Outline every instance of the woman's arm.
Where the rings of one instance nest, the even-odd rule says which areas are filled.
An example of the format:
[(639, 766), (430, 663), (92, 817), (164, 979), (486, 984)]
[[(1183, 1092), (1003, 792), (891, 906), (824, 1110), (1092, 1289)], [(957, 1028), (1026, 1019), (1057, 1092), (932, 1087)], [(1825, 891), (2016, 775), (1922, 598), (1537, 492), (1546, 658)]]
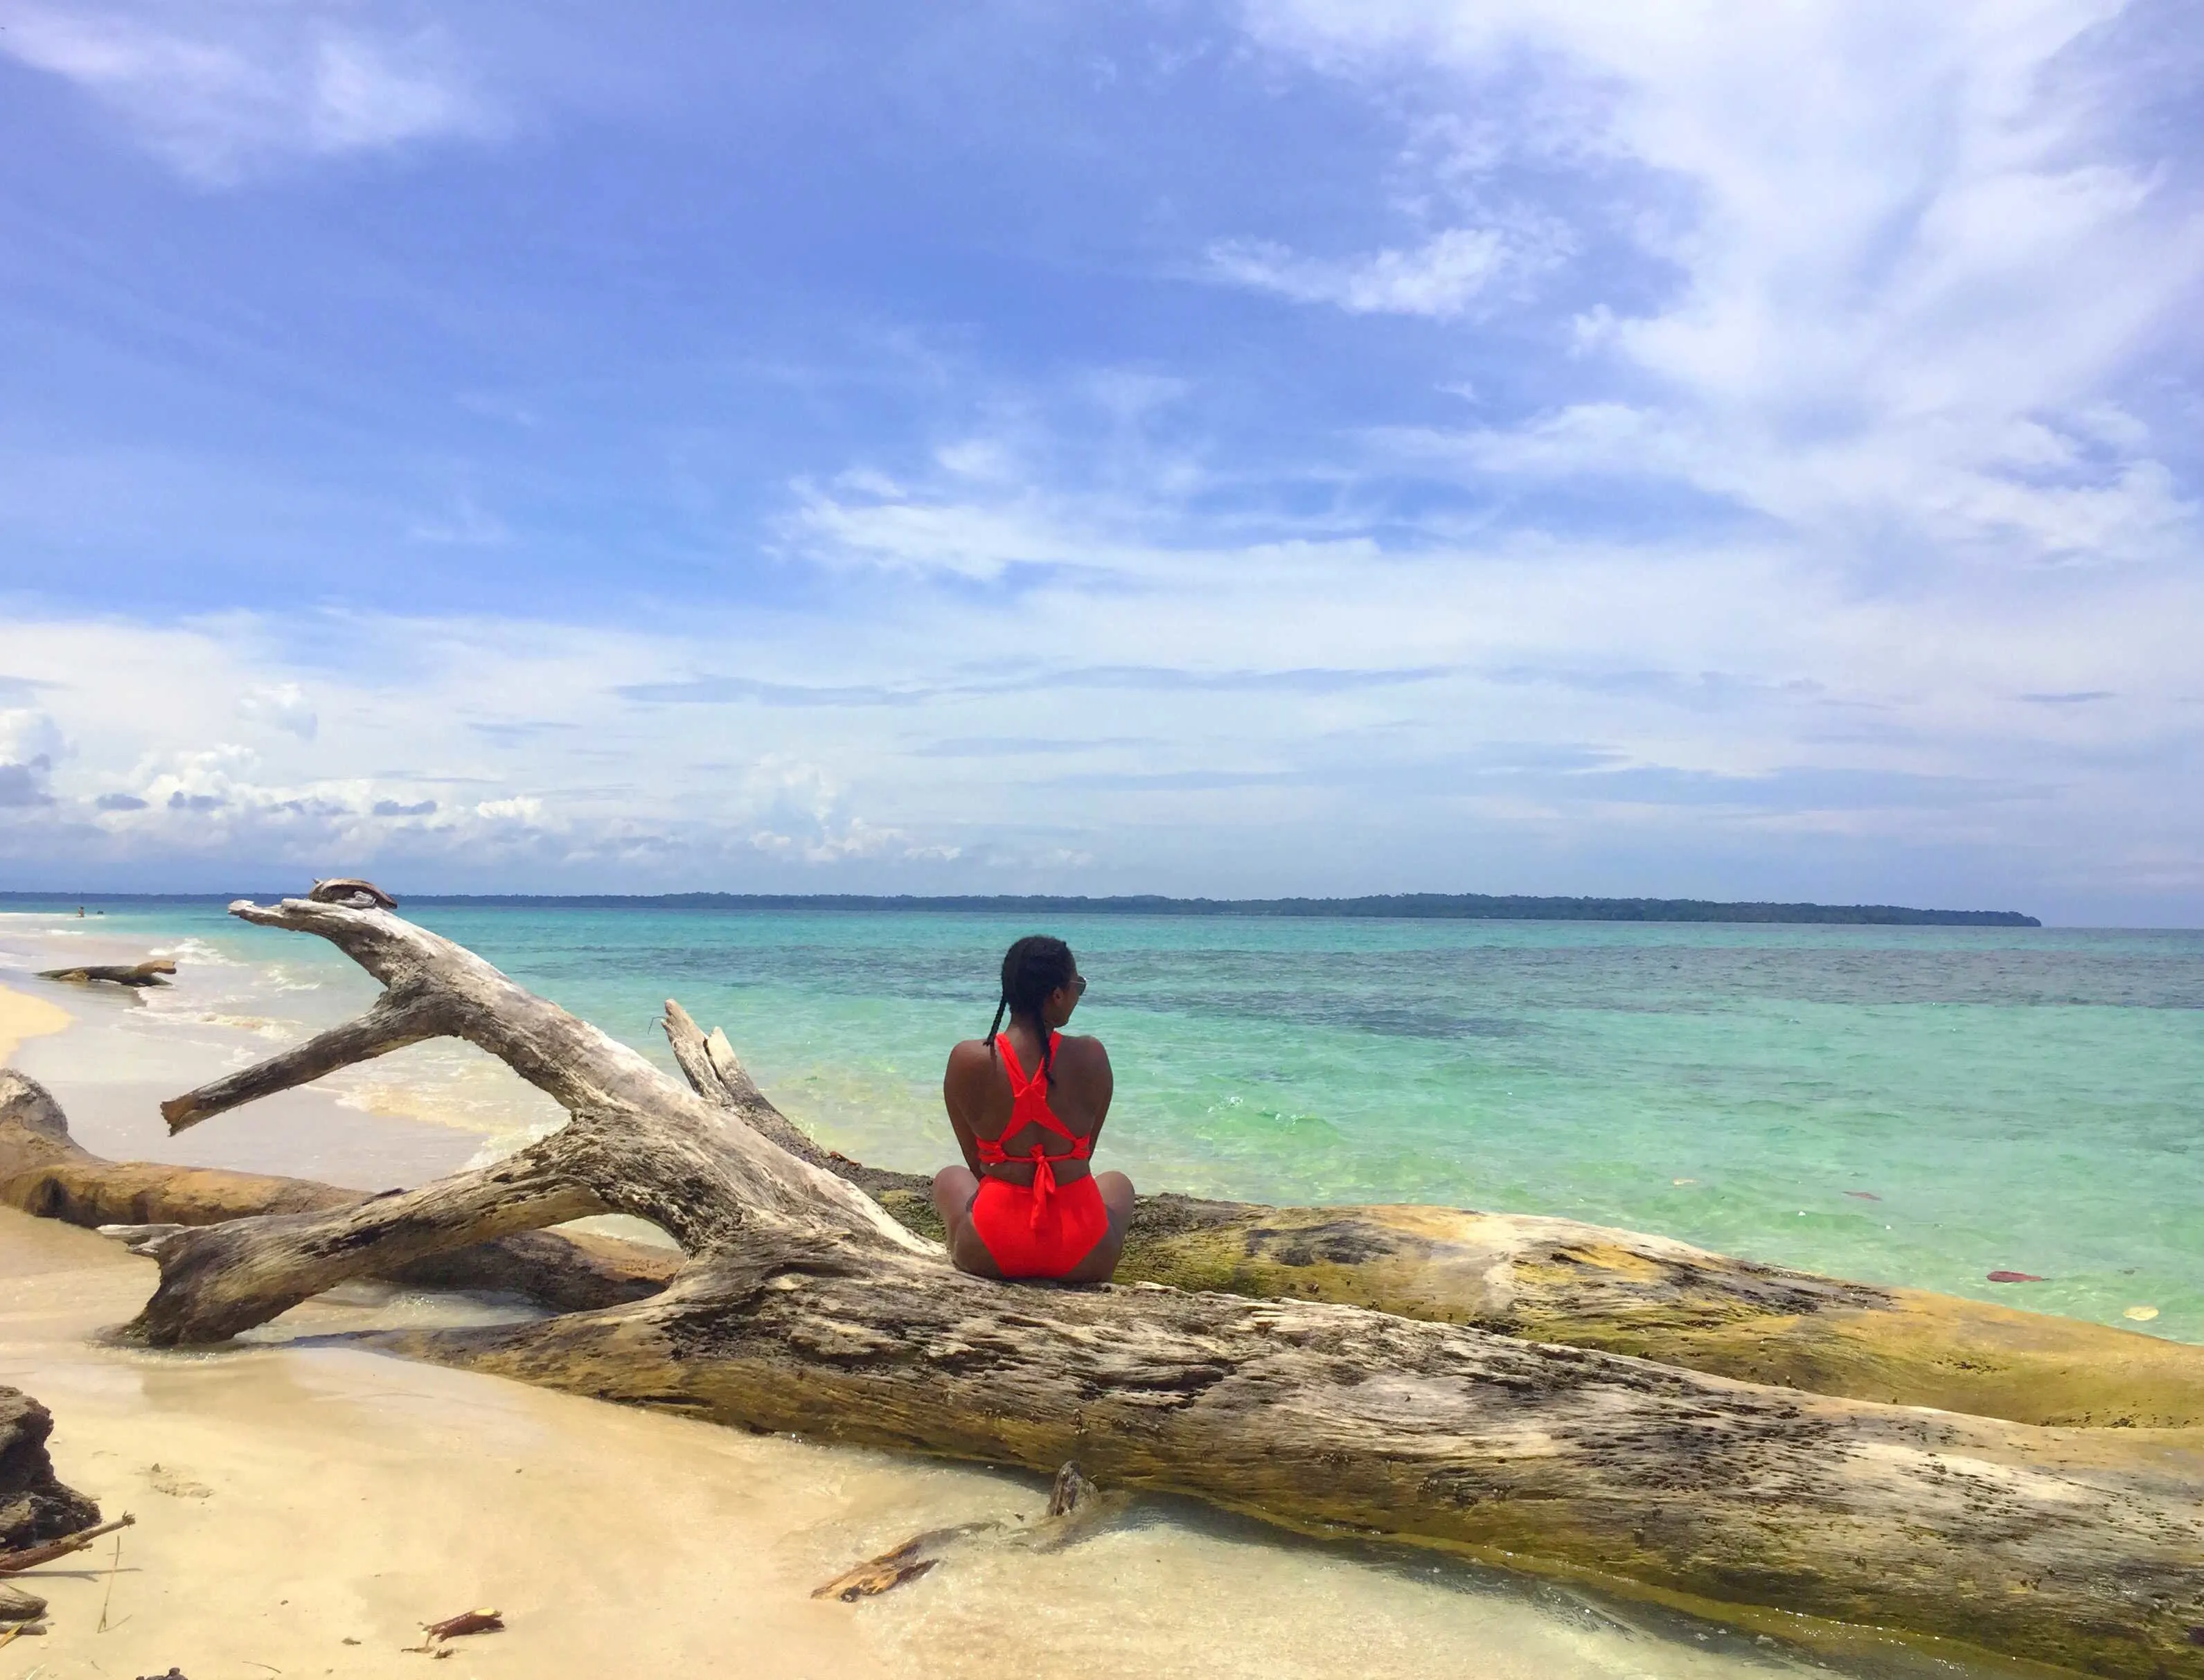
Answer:
[(943, 1088), (945, 1108), (967, 1167), (977, 1176), (981, 1171), (974, 1133), (966, 1117), (964, 1100), (972, 1083), (973, 1043), (961, 1043), (953, 1048), (945, 1069)]
[(1099, 1038), (1087, 1038), (1077, 1041), (1078, 1052), (1084, 1065), (1081, 1070), (1084, 1079), (1092, 1081), (1092, 1088), (1099, 1092), (1095, 1104), (1096, 1121), (1088, 1135), (1090, 1150), (1098, 1142), (1105, 1122), (1114, 1092), (1114, 1076), (1106, 1050)]

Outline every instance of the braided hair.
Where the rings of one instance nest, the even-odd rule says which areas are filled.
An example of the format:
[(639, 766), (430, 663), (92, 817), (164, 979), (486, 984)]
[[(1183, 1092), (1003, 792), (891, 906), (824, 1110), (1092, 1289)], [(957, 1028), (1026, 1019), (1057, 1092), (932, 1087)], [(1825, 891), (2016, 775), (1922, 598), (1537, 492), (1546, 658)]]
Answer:
[(1077, 968), (1071, 949), (1059, 938), (1032, 934), (1012, 943), (1002, 961), (1000, 999), (986, 1038), (991, 1061), (997, 1056), (997, 1036), (1007, 1012), (1012, 1020), (1027, 1020), (1032, 1024), (1041, 1045), (1040, 1072), (1047, 1089), (1053, 1087), (1052, 1039), (1043, 1019), (1043, 1007), (1051, 993), (1072, 981)]

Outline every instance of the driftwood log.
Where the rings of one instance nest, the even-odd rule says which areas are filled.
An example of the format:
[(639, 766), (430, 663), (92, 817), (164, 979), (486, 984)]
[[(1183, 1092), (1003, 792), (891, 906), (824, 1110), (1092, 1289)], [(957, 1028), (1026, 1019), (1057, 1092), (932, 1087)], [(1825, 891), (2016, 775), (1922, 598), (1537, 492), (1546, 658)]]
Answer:
[(40, 972), (39, 978), (66, 983), (105, 982), (138, 988), (168, 985), (171, 983), (166, 977), (176, 973), (176, 964), (169, 959), (153, 959), (139, 964), (126, 966), (86, 966)]
[(155, 1346), (221, 1340), (337, 1283), (590, 1214), (619, 1211), (657, 1223), (687, 1256), (667, 1287), (647, 1298), (517, 1326), (380, 1334), (369, 1342), (400, 1354), (761, 1429), (1043, 1470), (1075, 1458), (1109, 1485), (1170, 1488), (1311, 1531), (1388, 1535), (1576, 1578), (1795, 1637), (1840, 1641), (1843, 1624), (2100, 1674), (2204, 1676), (2204, 1440), (2194, 1432), (2048, 1429), (1746, 1384), (1632, 1358), (1322, 1302), (1259, 1299), (1144, 1285), (1076, 1291), (967, 1278), (857, 1186), (779, 1146), (592, 1026), (535, 997), (470, 953), (385, 911), (290, 900), (232, 907), (246, 921), (326, 937), (385, 985), (363, 1019), (168, 1106), (178, 1125), (430, 1035), (459, 1035), (499, 1057), (566, 1108), (569, 1124), (498, 1164), (369, 1200), (171, 1232), (151, 1243), (161, 1278), (130, 1334)]
[[(1326, 1300), (1535, 1340), (1600, 1349), (1773, 1386), (2039, 1423), (2155, 1428), (2204, 1427), (2204, 1348), (2089, 1323), (1913, 1290), (1865, 1285), (1721, 1256), (1667, 1239), (1556, 1219), (1417, 1206), (1277, 1208), (1164, 1195), (1141, 1198), (1118, 1278), (1271, 1298)], [(73, 1144), (58, 1107), (27, 1078), (0, 1068), (0, 1204), (92, 1227), (185, 1225), (359, 1204), (363, 1193), (309, 1181), (213, 1169), (101, 1160)], [(560, 1311), (638, 1300), (664, 1287), (679, 1263), (666, 1248), (572, 1232), (529, 1232), (377, 1269), (376, 1275), (402, 1285), (515, 1293)], [(819, 1145), (779, 1112), (743, 1069), (723, 1032), (704, 1032), (671, 1000), (664, 1023), (676, 1060), (696, 1091), (791, 1152), (859, 1186), (919, 1235), (940, 1237), (923, 1177), (867, 1166)], [(168, 1105), (180, 1127), (193, 1124), (200, 1103), (237, 1097), (226, 1081)], [(268, 1069), (241, 1075), (260, 1089)]]

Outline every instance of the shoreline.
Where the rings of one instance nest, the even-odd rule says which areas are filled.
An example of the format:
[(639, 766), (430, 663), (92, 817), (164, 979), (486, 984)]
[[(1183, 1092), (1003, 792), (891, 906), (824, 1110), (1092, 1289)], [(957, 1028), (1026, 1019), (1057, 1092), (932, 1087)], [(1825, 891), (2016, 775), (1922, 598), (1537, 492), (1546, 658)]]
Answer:
[(46, 1000), (0, 984), (0, 1065), (9, 1062), (26, 1040), (59, 1033), (71, 1026), (76, 1019), (70, 1012)]

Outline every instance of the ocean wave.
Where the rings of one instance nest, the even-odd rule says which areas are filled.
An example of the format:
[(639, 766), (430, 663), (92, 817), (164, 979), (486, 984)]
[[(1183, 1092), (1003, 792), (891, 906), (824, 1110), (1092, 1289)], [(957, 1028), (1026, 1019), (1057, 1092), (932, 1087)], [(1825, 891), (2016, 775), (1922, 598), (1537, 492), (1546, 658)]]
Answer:
[(399, 1060), (351, 1068), (323, 1082), (341, 1105), (366, 1114), (428, 1123), (478, 1135), (483, 1140), (475, 1165), (495, 1162), (557, 1129), (567, 1119), (562, 1109), (501, 1064), (463, 1044), (434, 1044), (410, 1047)]
[(210, 1013), (198, 1015), (191, 1018), (203, 1023), (251, 1033), (256, 1037), (279, 1042), (290, 1041), (300, 1037), (299, 1023), (259, 1016), (237, 1015)]
[(234, 968), (251, 967), (258, 966), (228, 955), (211, 944), (194, 938), (187, 937), (167, 945), (153, 947), (151, 955), (173, 959), (181, 964), (187, 961), (198, 966)]

